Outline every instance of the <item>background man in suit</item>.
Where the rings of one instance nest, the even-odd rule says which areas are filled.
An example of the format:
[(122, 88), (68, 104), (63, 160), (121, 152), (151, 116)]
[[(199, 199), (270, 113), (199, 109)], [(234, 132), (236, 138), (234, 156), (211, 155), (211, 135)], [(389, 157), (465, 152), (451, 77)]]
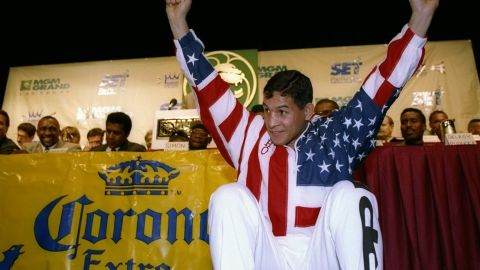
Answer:
[(105, 132), (100, 128), (93, 128), (89, 130), (87, 134), (87, 139), (88, 143), (87, 144), (84, 148), (83, 151), (90, 151), (91, 148), (102, 145), (103, 141), (104, 134)]
[(58, 120), (52, 116), (44, 116), (39, 120), (37, 127), (37, 134), (39, 138), (40, 142), (34, 142), (25, 144), (24, 149), (29, 153), (56, 152), (71, 152), (80, 151), (81, 149), (80, 145), (59, 140), (60, 130), (60, 126)]
[(201, 121), (196, 121), (191, 124), (191, 132), (189, 140), (189, 149), (192, 150), (198, 150), (207, 149), (208, 144), (212, 141), (212, 138), (206, 127), (205, 127)]
[(126, 114), (122, 112), (114, 112), (107, 115), (106, 126), (106, 144), (94, 147), (90, 150), (99, 152), (104, 151), (109, 152), (114, 151), (146, 152), (146, 147), (140, 144), (128, 141), (128, 137), (130, 133), (132, 126), (132, 122), (130, 117)]
[(315, 113), (323, 117), (329, 117), (332, 113), (335, 110), (339, 110), (339, 105), (333, 100), (326, 98), (322, 98), (324, 99), (320, 99), (316, 104), (314, 109)]
[(468, 132), (473, 134), (480, 135), (480, 118), (473, 118), (475, 119), (471, 119), (468, 124)]
[(394, 123), (393, 119), (389, 116), (385, 115), (380, 128), (377, 134), (377, 140), (382, 142), (402, 142), (403, 140), (396, 138), (392, 135), (394, 127)]
[(441, 110), (434, 110), (429, 116), (429, 122), (430, 132), (429, 130), (430, 135), (437, 135), (440, 140), (441, 138), (441, 128), (440, 126), (442, 122), (449, 119), (448, 115), (443, 111)]
[(15, 151), (19, 150), (19, 147), (10, 139), (6, 137), (10, 121), (9, 122), (9, 117), (7, 112), (3, 110), (0, 110), (0, 154), (10, 154)]
[(32, 124), (28, 122), (24, 122), (24, 123), (19, 124), (17, 128), (17, 144), (21, 147), (23, 147), (23, 144), (29, 143), (33, 141), (36, 131), (36, 127)]
[(426, 129), (426, 118), (422, 111), (416, 108), (407, 108), (402, 111), (400, 118), (402, 138), (403, 136), (404, 140), (404, 145), (423, 145), (423, 135)]

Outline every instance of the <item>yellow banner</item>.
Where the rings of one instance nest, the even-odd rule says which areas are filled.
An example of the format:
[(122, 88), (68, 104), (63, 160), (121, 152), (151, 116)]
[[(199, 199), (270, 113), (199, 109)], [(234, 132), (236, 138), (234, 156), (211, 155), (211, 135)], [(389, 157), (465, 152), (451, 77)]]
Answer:
[(225, 163), (217, 149), (191, 152), (107, 153), (61, 153), (0, 156), (0, 250), (4, 255), (0, 260), (0, 270), (15, 269), (73, 269), (94, 270), (99, 269), (116, 270), (153, 269), (157, 270), (174, 269), (211, 269), (207, 228), (208, 202), (210, 194), (220, 185), (236, 179), (235, 171)]

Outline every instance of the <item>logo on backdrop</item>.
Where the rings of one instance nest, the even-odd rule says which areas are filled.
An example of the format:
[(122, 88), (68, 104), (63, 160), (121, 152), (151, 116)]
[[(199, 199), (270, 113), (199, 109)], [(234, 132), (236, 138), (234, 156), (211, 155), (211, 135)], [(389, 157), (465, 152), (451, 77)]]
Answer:
[(176, 169), (158, 161), (148, 160), (142, 160), (140, 155), (137, 160), (132, 160), (113, 165), (102, 172), (98, 172), (98, 174), (105, 183), (105, 195), (118, 195), (122, 196), (131, 195), (168, 195), (168, 186), (170, 181), (179, 176), (180, 172)]
[[(445, 88), (444, 84), (440, 84), (442, 85), (436, 87), (436, 89), (425, 89), (425, 91), (416, 91), (412, 93), (412, 97), (411, 106), (418, 108), (428, 115), (435, 110), (441, 110), (443, 105), (443, 98), (445, 94)], [(417, 77), (426, 76), (427, 74), (438, 73), (445, 75), (446, 73), (446, 66), (442, 60), (439, 64), (435, 65), (430, 65), (422, 64), (418, 69), (415, 76)]]
[(438, 72), (442, 74), (445, 74), (446, 72), (446, 67), (443, 61), (441, 61), (440, 64), (436, 65), (430, 65), (422, 64), (416, 73), (416, 77), (420, 77), (420, 76), (424, 75), (429, 72)]
[[(257, 90), (258, 81), (255, 69), (257, 65), (256, 60), (257, 51), (250, 51), (247, 50), (236, 52), (228, 51), (216, 51), (204, 54), (212, 64), (223, 80), (229, 84), (232, 91), (237, 99), (247, 108), (250, 104), (256, 104)], [(184, 77), (182, 89), (184, 98), (192, 91)]]
[(160, 83), (162, 83), (163, 84), (165, 88), (177, 88), (180, 82), (180, 74), (176, 73), (171, 73), (173, 74), (164, 74), (164, 76), (163, 78), (159, 78)]
[(111, 95), (115, 95), (119, 93), (120, 92), (124, 92), (127, 79), (129, 76), (129, 72), (127, 69), (124, 73), (120, 74), (106, 74), (101, 80), (99, 84), (99, 88), (97, 94), (101, 96)]
[(281, 66), (279, 65), (277, 66), (259, 66), (258, 69), (258, 77), (261, 78), (268, 78), (266, 79), (273, 77), (273, 75), (281, 71), (285, 71), (288, 70), (287, 66), (285, 65)]
[[(86, 107), (77, 107), (76, 116), (76, 120), (79, 121), (87, 120), (92, 119), (106, 119), (109, 113), (114, 112), (120, 111), (124, 111), (125, 112), (124, 109), (120, 106), (88, 106)], [(131, 116), (131, 113), (127, 112), (126, 113)]]
[(62, 93), (66, 90), (70, 88), (70, 84), (61, 80), (60, 78), (48, 78), (46, 79), (22, 80), (20, 83), (20, 94), (23, 95), (47, 94), (53, 94)]
[(334, 84), (345, 83), (360, 83), (364, 79), (359, 77), (361, 65), (363, 64), (360, 58), (358, 58), (350, 62), (341, 62), (331, 64), (331, 69), (330, 76), (331, 74), (330, 82)]

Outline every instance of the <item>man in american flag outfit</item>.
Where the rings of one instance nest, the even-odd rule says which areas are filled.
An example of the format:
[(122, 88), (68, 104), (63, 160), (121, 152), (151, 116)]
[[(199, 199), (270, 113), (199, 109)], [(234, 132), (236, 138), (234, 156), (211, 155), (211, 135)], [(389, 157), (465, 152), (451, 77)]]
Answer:
[(412, 15), (409, 22), (389, 44), (385, 59), (373, 69), (347, 106), (325, 118), (314, 116), (314, 106), (312, 102), (312, 86), (310, 80), (300, 72), (291, 70), (278, 73), (271, 78), (264, 89), (264, 119), (248, 111), (236, 100), (227, 83), (223, 81), (203, 54), (204, 46), (187, 24), (186, 17), (191, 5), (191, 0), (166, 0), (166, 9), (176, 48), (176, 56), (185, 75), (194, 90), (201, 119), (210, 132), (223, 156), (238, 172), (238, 182), (220, 187), (211, 197), (209, 209), (210, 247), (214, 269), (382, 269), (383, 262), (381, 233), (377, 219), (378, 213), (376, 199), (368, 190), (356, 187), (353, 182), (352, 171), (374, 147), (376, 134), (386, 112), (422, 61), (424, 54), (425, 36), (431, 20), (438, 4), (438, 0), (410, 0)]

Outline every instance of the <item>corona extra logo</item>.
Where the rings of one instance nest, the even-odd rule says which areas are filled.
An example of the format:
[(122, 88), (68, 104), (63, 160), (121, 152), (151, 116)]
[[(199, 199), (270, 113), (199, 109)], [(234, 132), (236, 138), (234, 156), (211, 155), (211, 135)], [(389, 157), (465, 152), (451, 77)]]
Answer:
[[(245, 58), (240, 54), (230, 51), (213, 51), (215, 52), (206, 53), (205, 55), (216, 70), (223, 80), (229, 84), (232, 91), (237, 99), (246, 107), (250, 105), (256, 96), (258, 80), (254, 66)], [(191, 90), (185, 77), (184, 79), (182, 88), (184, 97), (186, 97), (191, 91)]]
[(140, 155), (137, 160), (132, 160), (113, 165), (108, 168), (103, 172), (98, 172), (98, 174), (103, 181), (105, 181), (105, 195), (119, 195), (123, 196), (128, 195), (168, 195), (168, 185), (171, 180), (177, 177), (180, 173), (178, 170), (160, 162), (151, 160), (142, 160)]

